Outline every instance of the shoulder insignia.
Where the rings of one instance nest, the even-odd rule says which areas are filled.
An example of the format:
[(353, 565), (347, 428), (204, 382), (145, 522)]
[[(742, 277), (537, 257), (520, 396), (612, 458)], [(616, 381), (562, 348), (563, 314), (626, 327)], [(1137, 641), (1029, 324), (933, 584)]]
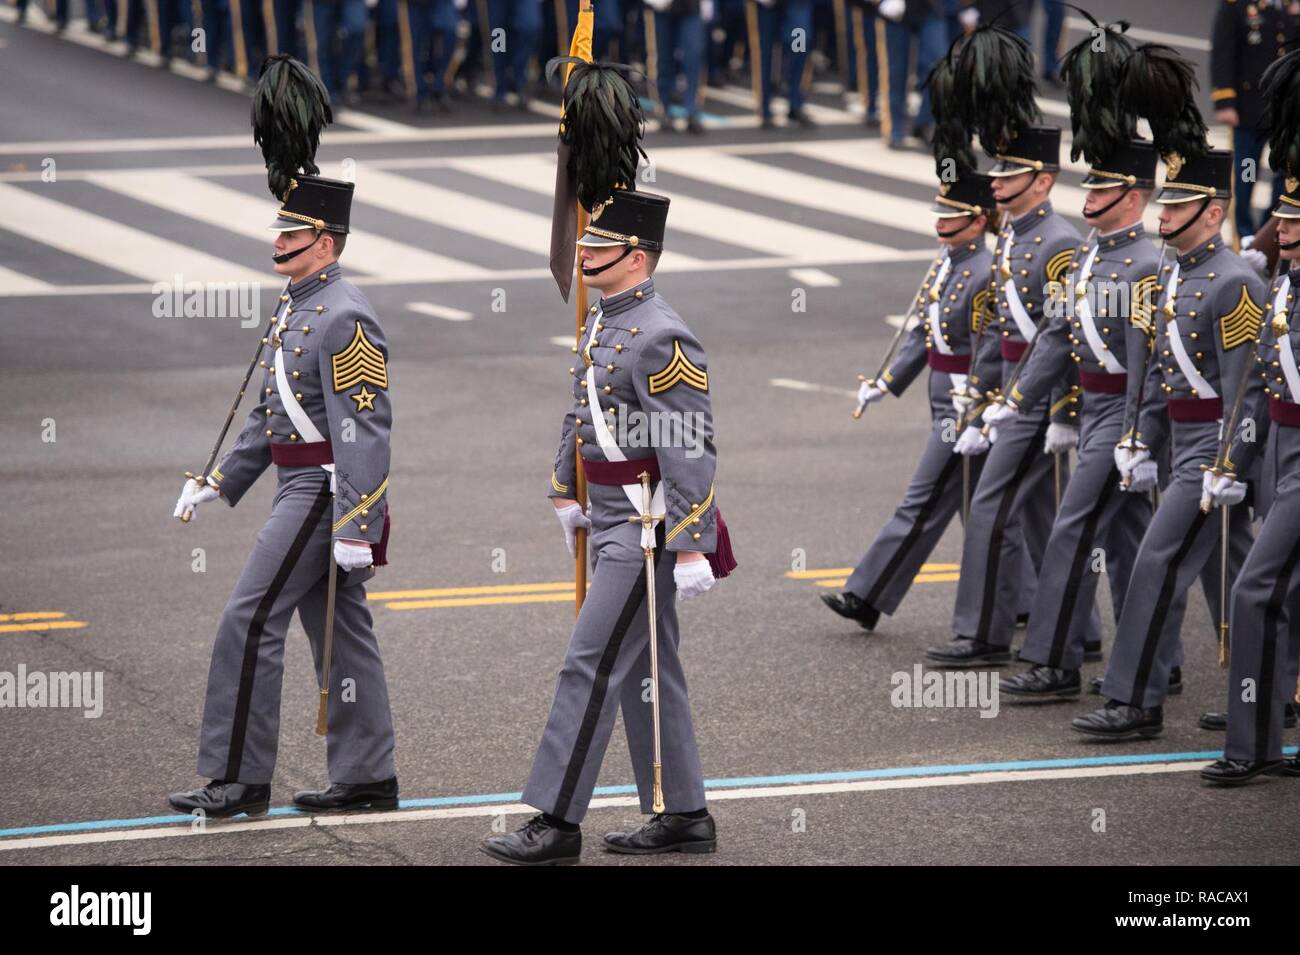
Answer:
[(357, 321), (354, 335), (348, 346), (332, 356), (333, 386), (335, 392), (342, 392), (363, 382), (385, 389), (389, 386), (384, 356), (381, 351), (367, 339), (360, 321)]
[(647, 381), (650, 395), (657, 395), (670, 389), (680, 382), (707, 393), (708, 389), (708, 378), (706, 372), (693, 364), (682, 351), (679, 339), (674, 339), (673, 354), (667, 365), (659, 371), (648, 376)]
[(1050, 258), (1046, 267), (1046, 276), (1049, 281), (1060, 282), (1064, 273), (1068, 270), (1076, 250), (1072, 246), (1057, 253)]
[(988, 325), (994, 314), (990, 306), (990, 294), (988, 288), (982, 288), (972, 296), (970, 323), (971, 331), (979, 335)]
[(1257, 337), (1262, 323), (1263, 309), (1254, 303), (1249, 294), (1247, 286), (1243, 284), (1240, 297), (1234, 308), (1220, 318), (1220, 329), (1223, 348), (1228, 351)]
[(1130, 320), (1133, 326), (1139, 329), (1149, 336), (1153, 334), (1157, 279), (1155, 274), (1140, 278), (1134, 285), (1130, 305)]

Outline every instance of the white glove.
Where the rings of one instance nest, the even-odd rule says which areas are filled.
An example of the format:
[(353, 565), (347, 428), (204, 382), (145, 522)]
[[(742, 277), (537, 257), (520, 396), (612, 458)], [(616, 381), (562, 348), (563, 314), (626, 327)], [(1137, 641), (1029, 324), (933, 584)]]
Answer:
[(1078, 446), (1079, 430), (1076, 426), (1051, 422), (1045, 435), (1044, 448), (1044, 453), (1050, 455), (1068, 452)]
[(879, 15), (888, 20), (896, 22), (901, 21), (904, 14), (906, 5), (905, 0), (881, 0), (878, 10)]
[(860, 405), (868, 405), (876, 401), (880, 400), (888, 394), (888, 390), (882, 383), (878, 383), (872, 380), (866, 380), (860, 384), (858, 391), (857, 398)]
[(591, 527), (591, 521), (583, 512), (582, 508), (576, 502), (555, 510), (556, 515), (564, 530), (566, 546), (571, 557), (576, 558), (576, 530), (580, 528), (588, 531)]
[(700, 9), (700, 15), (703, 22), (707, 25), (713, 21), (715, 12), (715, 5), (714, 0), (701, 0)]
[(657, 12), (666, 12), (671, 5), (672, 0), (645, 0), (645, 3)]
[(1266, 255), (1261, 251), (1251, 248), (1243, 248), (1240, 254), (1241, 258), (1257, 272), (1262, 278), (1270, 278), (1268, 263)]
[(989, 437), (985, 437), (976, 425), (968, 425), (958, 437), (954, 445), (953, 452), (960, 455), (969, 456), (982, 454), (988, 451), (992, 442)]
[(1159, 474), (1159, 468), (1155, 461), (1142, 461), (1132, 469), (1129, 483), (1122, 488), (1126, 491), (1141, 494), (1148, 492), (1157, 485)]
[(1208, 471), (1203, 474), (1203, 483), (1202, 504), (1208, 501), (1215, 506), (1231, 506), (1240, 503), (1245, 497), (1247, 486), (1244, 482), (1236, 481), (1233, 477), (1226, 475), (1216, 475)]
[(357, 568), (370, 566), (373, 561), (371, 544), (339, 539), (335, 539), (334, 544), (334, 556), (337, 566), (345, 571), (350, 571)]
[(985, 410), (982, 417), (985, 424), (992, 425), (1019, 413), (1019, 408), (1013, 401), (1007, 400), (1000, 402), (994, 402)]
[(218, 490), (208, 481), (201, 483), (196, 479), (187, 479), (183, 487), (174, 511), (174, 517), (180, 518), (189, 512), (192, 517), (198, 504), (206, 503), (218, 497)]
[(958, 14), (958, 18), (963, 28), (968, 30), (972, 30), (976, 28), (979, 22), (980, 17), (978, 8), (972, 6), (961, 10)]
[(679, 599), (686, 600), (704, 593), (714, 585), (715, 581), (708, 559), (701, 559), (685, 562), (677, 561), (674, 566), (674, 578)]
[(1139, 444), (1134, 447), (1130, 446), (1129, 441), (1125, 441), (1115, 447), (1114, 452), (1114, 459), (1116, 466), (1124, 480), (1128, 480), (1138, 466), (1150, 461), (1150, 450)]
[(464, 11), (468, 6), (468, 0), (453, 0), (453, 6), (458, 11)]

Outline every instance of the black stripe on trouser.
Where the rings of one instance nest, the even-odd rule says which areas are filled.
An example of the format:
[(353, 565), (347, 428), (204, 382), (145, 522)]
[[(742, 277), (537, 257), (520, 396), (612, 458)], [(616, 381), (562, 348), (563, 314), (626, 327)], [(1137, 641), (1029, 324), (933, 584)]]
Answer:
[(1194, 518), (1179, 548), (1167, 566), (1158, 597), (1149, 626), (1136, 674), (1130, 700), (1118, 701), (1142, 708), (1151, 667), (1169, 608), (1175, 597), (1176, 578), (1180, 566), (1209, 515), (1198, 508)]
[[(586, 761), (588, 751), (597, 726), (607, 693), (609, 678), (618, 657), (622, 642), (638, 611), (646, 613), (642, 608), (646, 591), (646, 577), (643, 562), (641, 568), (615, 624), (598, 665), (588, 702), (560, 788), (552, 814), (562, 818), (567, 812)], [(656, 529), (654, 561), (656, 580), (663, 549), (664, 530), (661, 522)]]
[(942, 468), (939, 476), (927, 499), (923, 502), (914, 521), (892, 556), (878, 576), (875, 584), (864, 599), (867, 604), (874, 607), (881, 593), (901, 567), (910, 550), (915, 546), (943, 496), (954, 469), (960, 461), (962, 456), (952, 453)]
[(977, 640), (986, 641), (996, 598), (997, 577), (1005, 525), (1010, 515), (1020, 483), (1032, 468), (1037, 454), (1041, 453), (1040, 443), (1050, 422), (1050, 416), (1045, 415), (1031, 440), (1027, 444), (1025, 452), (1005, 490), (993, 525), (985, 568), (984, 592), (981, 604), (980, 621), (974, 636)]
[(261, 600), (249, 624), (240, 676), (236, 707), (232, 726), (229, 753), (225, 779), (236, 782), (240, 771), (260, 642), (266, 621), (287, 580), (320, 521), (333, 496), (326, 480), (284, 557), (278, 570)]
[[(1300, 560), (1300, 539), (1298, 539), (1280, 570), (1265, 610), (1263, 626), (1263, 652), (1261, 658), (1256, 700), (1255, 737), (1255, 757), (1261, 760), (1266, 758), (1273, 693), (1273, 681), (1278, 640), (1278, 618), (1287, 599), (1291, 578), (1297, 564)], [(1240, 692), (1240, 688), (1230, 688), (1230, 692)]]
[(1056, 623), (1056, 627), (1049, 659), (1049, 666), (1059, 667), (1078, 597), (1078, 587), (1096, 537), (1096, 528), (1101, 516), (1118, 487), (1118, 481), (1111, 478), (1119, 472), (1113, 467), (1108, 471), (1101, 495), (1086, 519), (1072, 562)]

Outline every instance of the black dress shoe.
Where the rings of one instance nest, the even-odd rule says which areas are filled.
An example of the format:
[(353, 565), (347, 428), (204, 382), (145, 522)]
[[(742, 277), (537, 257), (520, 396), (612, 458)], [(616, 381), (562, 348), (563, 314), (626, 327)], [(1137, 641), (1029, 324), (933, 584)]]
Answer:
[(185, 814), (200, 811), (207, 817), (223, 818), (245, 813), (251, 816), (263, 815), (269, 810), (270, 784), (247, 784), (214, 780), (202, 788), (168, 795), (168, 803), (174, 809)]
[[(1176, 667), (1171, 669), (1167, 691), (1167, 695), (1180, 695), (1183, 690), (1183, 685), (1180, 668)], [(1093, 695), (1100, 695), (1104, 677), (1093, 677), (1089, 682), (1089, 693)]]
[(1013, 697), (1015, 702), (1028, 702), (1076, 698), (1080, 695), (1081, 683), (1079, 670), (1069, 670), (1040, 665), (1035, 665), (1028, 670), (1009, 678), (1002, 678), (999, 682), (999, 691)]
[(701, 135), (705, 133), (705, 127), (698, 116), (693, 115), (688, 117), (686, 126), (686, 130), (689, 134), (696, 135)]
[(1282, 766), (1282, 761), (1253, 761), (1230, 759), (1220, 759), (1203, 768), (1200, 772), (1201, 778), (1209, 782), (1224, 785), (1239, 785), (1262, 774), (1269, 773)]
[(1001, 665), (1010, 661), (1011, 657), (1010, 649), (1006, 647), (996, 647), (981, 641), (965, 637), (957, 637), (946, 645), (927, 649), (925, 655), (929, 659), (950, 667), (974, 667), (984, 665)]
[(1083, 658), (1085, 662), (1096, 662), (1102, 660), (1103, 656), (1101, 640), (1094, 642), (1086, 642), (1084, 649), (1084, 656)]
[(1300, 754), (1284, 759), (1278, 769), (1278, 774), (1293, 777), (1300, 777)]
[[(1198, 726), (1203, 729), (1213, 731), (1227, 731), (1228, 714), (1224, 712), (1212, 711), (1202, 714), (1198, 721)], [(1296, 711), (1294, 705), (1287, 703), (1284, 712), (1283, 725), (1285, 729), (1290, 729), (1295, 727), (1297, 723)]]
[(685, 853), (712, 853), (716, 851), (717, 843), (715, 822), (709, 814), (697, 819), (676, 814), (656, 814), (640, 828), (631, 832), (610, 832), (603, 838), (608, 851), (627, 854), (657, 854), (678, 851)]
[(803, 128), (808, 129), (815, 128), (817, 124), (808, 113), (808, 112), (803, 108), (789, 112), (787, 119), (788, 124), (797, 124)]
[(873, 630), (879, 620), (880, 612), (851, 592), (845, 592), (841, 594), (824, 594), (820, 595), (824, 603), (840, 616), (856, 621), (865, 629), (869, 631)]
[(398, 785), (396, 776), (380, 782), (355, 784), (331, 784), (327, 789), (319, 791), (298, 791), (293, 798), (295, 806), (310, 812), (332, 812), (356, 810), (392, 810), (398, 808)]
[(480, 850), (498, 860), (514, 864), (535, 866), (548, 865), (567, 865), (578, 864), (582, 843), (580, 830), (565, 832), (548, 823), (543, 814), (538, 814), (509, 835), (489, 837), (480, 844)]
[(1076, 730), (1090, 735), (1117, 740), (1124, 740), (1136, 738), (1153, 738), (1162, 732), (1162, 707), (1158, 706), (1147, 709), (1114, 701), (1109, 699), (1103, 707), (1072, 721), (1072, 727)]

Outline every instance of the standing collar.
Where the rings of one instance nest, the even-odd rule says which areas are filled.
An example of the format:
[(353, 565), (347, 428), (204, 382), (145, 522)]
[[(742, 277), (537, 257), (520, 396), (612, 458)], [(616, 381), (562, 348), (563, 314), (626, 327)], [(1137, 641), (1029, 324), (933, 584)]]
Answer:
[(1225, 247), (1221, 234), (1217, 234), (1189, 251), (1178, 255), (1178, 264), (1184, 269), (1203, 264)]
[(337, 260), (321, 271), (311, 273), (308, 277), (296, 282), (291, 282), (288, 288), (288, 293), (295, 302), (300, 302), (311, 296), (321, 289), (342, 277), (341, 268)]
[(1146, 234), (1143, 224), (1139, 221), (1131, 226), (1117, 230), (1115, 232), (1099, 235), (1097, 239), (1098, 247), (1104, 250), (1123, 247), (1144, 238)]
[(972, 241), (947, 250), (950, 259), (954, 265), (958, 264), (974, 255), (981, 250), (986, 248), (984, 241)]
[(601, 313), (605, 316), (611, 316), (631, 308), (643, 301), (654, 296), (655, 292), (652, 276), (647, 278), (636, 285), (600, 300)]
[(1052, 215), (1054, 211), (1050, 199), (1046, 199), (1040, 204), (1012, 222), (1012, 226), (1017, 236), (1021, 235), (1030, 231), (1040, 222)]

